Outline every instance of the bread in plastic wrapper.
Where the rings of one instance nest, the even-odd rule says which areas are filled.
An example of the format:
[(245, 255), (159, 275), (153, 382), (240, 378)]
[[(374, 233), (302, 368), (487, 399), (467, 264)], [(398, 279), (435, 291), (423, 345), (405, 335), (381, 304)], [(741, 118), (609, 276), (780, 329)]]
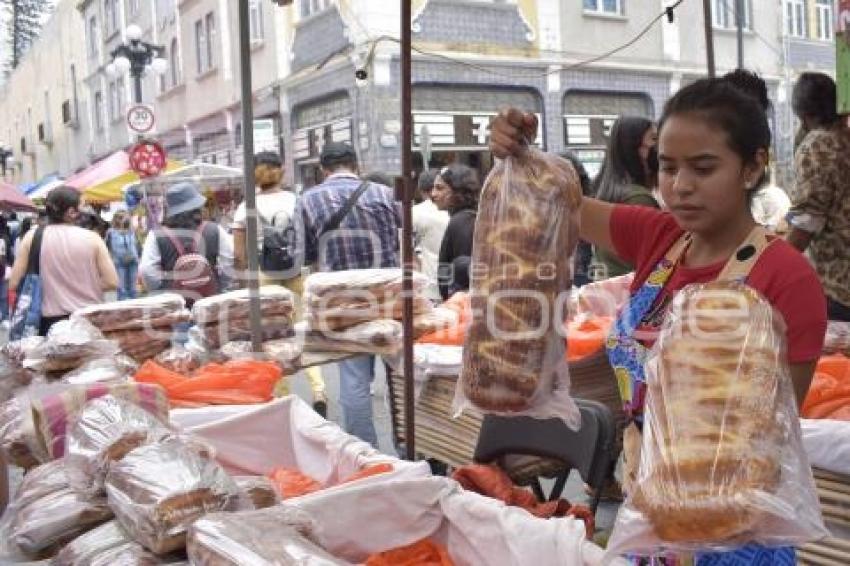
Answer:
[(344, 329), (332, 331), (313, 330), (307, 322), (300, 322), (296, 324), (296, 336), (304, 342), (304, 351), (334, 351), (356, 353), (384, 354), (388, 355), (396, 352), (402, 347), (403, 327), (399, 321), (388, 319), (380, 319), (358, 324)]
[(62, 320), (53, 325), (50, 329), (44, 342), (30, 351), (24, 363), (24, 367), (37, 371), (46, 372), (66, 371), (77, 368), (90, 359), (107, 357), (116, 355), (119, 351), (118, 344), (105, 338), (102, 332), (85, 320)]
[(0, 545), (3, 557), (14, 560), (23, 558), (40, 559), (51, 556), (65, 543), (112, 517), (112, 513), (103, 497), (91, 497), (77, 492), (70, 487), (67, 480), (63, 460), (57, 460), (35, 468), (24, 477), (15, 497), (0, 522)]
[(66, 433), (73, 422), (89, 401), (108, 395), (134, 403), (154, 415), (160, 422), (168, 422), (169, 403), (165, 391), (157, 385), (129, 382), (116, 384), (102, 383), (87, 385), (52, 384), (36, 390), (30, 389), (26, 398), (21, 398), (31, 409), (31, 422), (35, 444), (33, 448), (37, 456), (42, 455), (47, 459), (54, 459), (64, 456), (66, 444)]
[[(42, 339), (35, 341), (31, 338), (9, 343), (0, 348), (0, 403), (12, 398), (16, 390), (27, 386), (41, 374), (37, 372), (24, 367), (24, 361), (30, 351), (41, 343)], [(30, 346), (24, 345), (28, 341)]]
[(844, 321), (828, 321), (826, 334), (823, 349), (823, 353), (828, 354), (843, 354), (850, 357), (850, 322)]
[(238, 487), (219, 464), (198, 454), (180, 441), (170, 440), (161, 443), (146, 445), (132, 451), (119, 462), (110, 467), (106, 481), (106, 487), (109, 503), (122, 527), (137, 541), (156, 554), (168, 553), (184, 546), (186, 530), (191, 523), (207, 513), (230, 509), (238, 495)]
[(22, 412), (21, 401), (16, 397), (0, 405), (0, 450), (6, 458), (7, 463), (27, 470), (39, 465), (41, 461), (33, 452), (32, 446), (34, 442), (31, 432), (25, 425), (24, 416)]
[(66, 545), (51, 561), (51, 566), (76, 566), (89, 565), (94, 559), (108, 551), (121, 546), (132, 544), (132, 539), (116, 521), (112, 520), (99, 526), (92, 530), (78, 537)]
[(571, 284), (571, 256), (578, 242), (578, 212), (581, 201), (581, 191), (577, 175), (569, 163), (561, 158), (530, 148), (518, 157), (510, 157), (498, 162), (484, 183), (475, 228), (471, 274), (471, 303), (473, 316), (464, 347), (464, 362), (455, 402), (457, 412), (470, 405), (483, 412), (544, 418), (559, 417), (575, 429), (580, 423), (578, 410), (569, 394), (569, 379), (562, 326)]
[[(402, 270), (394, 267), (384, 269), (369, 269), (314, 273), (305, 280), (305, 319), (309, 321), (312, 328), (324, 330), (334, 330), (343, 329), (363, 322), (380, 319), (400, 319), (402, 314)], [(415, 314), (423, 314), (428, 312), (434, 307), (427, 296), (428, 277), (415, 271), (412, 277), (414, 309)]]
[(647, 388), (640, 462), (634, 487), (620, 510), (608, 548), (610, 554), (632, 553), (650, 555), (658, 551), (727, 551), (752, 543), (768, 546), (795, 546), (826, 536), (811, 470), (802, 443), (800, 426), (787, 358), (785, 325), (780, 314), (754, 290), (739, 282), (716, 282), (686, 287), (676, 295), (646, 366)]
[(89, 402), (82, 410), (68, 432), (65, 459), (69, 483), (76, 489), (85, 492), (96, 492), (100, 491), (110, 465), (120, 460), (130, 451), (143, 445), (161, 441), (172, 435), (173, 431), (153, 414), (133, 403), (107, 395)]
[(235, 506), (235, 510), (239, 511), (264, 509), (279, 504), (281, 500), (281, 498), (275, 485), (270, 479), (264, 476), (236, 476), (233, 478), (239, 490), (239, 494)]
[(184, 298), (176, 293), (161, 293), (136, 299), (93, 305), (75, 311), (72, 315), (71, 319), (84, 319), (103, 331), (108, 331), (132, 328), (145, 328), (155, 326), (150, 322), (182, 312), (186, 307)]
[(414, 340), (428, 334), (448, 329), (458, 324), (460, 317), (459, 313), (455, 310), (443, 307), (436, 307), (428, 312), (415, 316), (413, 320), (413, 328)]
[(195, 522), (190, 529), (187, 548), (190, 560), (193, 564), (203, 566), (351, 566), (348, 562), (333, 557), (312, 540), (315, 526), (309, 515), (298, 509), (282, 505), (262, 510), (233, 513), (218, 513), (209, 515)]
[[(194, 340), (203, 344), (209, 349), (218, 349), (224, 344), (233, 341), (250, 340), (252, 334), (251, 323), (249, 319), (234, 319), (227, 322), (209, 324), (205, 326), (195, 326), (190, 330)], [(261, 329), (262, 335), (261, 340), (265, 341), (290, 337), (293, 333), (293, 322), (291, 314), (263, 316)]]
[(78, 368), (64, 375), (60, 381), (73, 385), (87, 385), (99, 383), (115, 384), (128, 382), (138, 369), (139, 365), (136, 361), (125, 355), (117, 355), (112, 357), (90, 360)]
[[(231, 321), (250, 318), (250, 289), (242, 289), (200, 299), (193, 304), (192, 311), (195, 324), (200, 325), (227, 323)], [(266, 285), (260, 287), (259, 292), (260, 311), (266, 316), (291, 316), (295, 309), (294, 296), (290, 290), (278, 285)]]
[(159, 355), (171, 347), (173, 332), (171, 327), (151, 329), (135, 329), (108, 331), (104, 333), (107, 338), (116, 342), (119, 346), (122, 352), (140, 364)]
[(200, 354), (188, 349), (182, 345), (176, 345), (156, 356), (155, 361), (162, 367), (183, 375), (189, 375), (202, 366), (206, 362)]

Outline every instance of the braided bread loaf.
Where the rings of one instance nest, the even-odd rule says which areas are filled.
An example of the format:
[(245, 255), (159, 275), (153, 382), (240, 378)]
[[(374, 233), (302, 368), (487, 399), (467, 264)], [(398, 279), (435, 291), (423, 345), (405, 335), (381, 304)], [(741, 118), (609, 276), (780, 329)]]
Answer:
[(744, 540), (764, 517), (755, 501), (777, 490), (780, 479), (780, 457), (784, 440), (782, 424), (777, 416), (784, 352), (775, 346), (777, 336), (784, 336), (784, 326), (779, 317), (774, 317), (771, 305), (752, 290), (739, 283), (714, 282), (683, 292), (672, 308), (658, 348), (657, 366), (650, 365), (643, 450), (633, 504), (648, 517), (659, 539), (671, 542), (706, 542)]
[(559, 294), (570, 287), (569, 259), (577, 243), (578, 227), (573, 215), (581, 203), (581, 191), (577, 177), (569, 162), (531, 149), (522, 158), (513, 158), (500, 162), (487, 178), (482, 193), (474, 237), (471, 277), (473, 319), (465, 345), (462, 378), (463, 394), (479, 409), (503, 412), (525, 411), (550, 394), (555, 384), (555, 367), (563, 358), (563, 339), (557, 332), (562, 316), (557, 314)]

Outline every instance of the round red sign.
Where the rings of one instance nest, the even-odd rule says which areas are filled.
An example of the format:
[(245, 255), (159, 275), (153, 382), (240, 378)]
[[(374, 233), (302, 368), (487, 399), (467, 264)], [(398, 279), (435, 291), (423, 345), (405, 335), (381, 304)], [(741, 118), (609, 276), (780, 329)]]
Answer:
[(151, 140), (142, 140), (133, 146), (129, 152), (129, 161), (131, 169), (143, 178), (157, 176), (165, 169), (167, 160), (166, 151), (158, 142)]

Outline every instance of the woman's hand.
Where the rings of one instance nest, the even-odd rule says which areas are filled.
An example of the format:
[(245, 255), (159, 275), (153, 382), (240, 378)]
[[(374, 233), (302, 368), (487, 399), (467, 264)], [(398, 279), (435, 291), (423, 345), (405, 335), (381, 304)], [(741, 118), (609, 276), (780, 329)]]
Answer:
[(496, 157), (501, 158), (519, 155), (528, 143), (536, 138), (538, 124), (536, 116), (532, 114), (523, 112), (515, 108), (509, 108), (499, 113), (490, 125), (490, 140), (489, 144), (490, 150)]

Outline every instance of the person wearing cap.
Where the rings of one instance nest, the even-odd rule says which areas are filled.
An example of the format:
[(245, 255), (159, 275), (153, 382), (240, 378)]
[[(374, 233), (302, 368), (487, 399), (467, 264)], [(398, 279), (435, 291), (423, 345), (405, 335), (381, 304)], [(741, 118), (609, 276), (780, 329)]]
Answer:
[[(303, 243), (304, 263), (324, 272), (358, 269), (400, 267), (399, 245), (400, 211), (390, 187), (358, 178), (358, 162), (353, 147), (344, 143), (332, 142), (325, 145), (320, 156), (320, 162), (325, 178), (324, 182), (304, 193), (298, 203), (296, 211), (299, 238)], [(340, 403), (343, 415), (343, 425), (346, 431), (377, 447), (377, 437), (373, 420), (370, 385), (374, 379), (374, 356), (360, 356), (340, 362)], [(342, 217), (338, 216), (348, 205), (350, 210)]]
[(45, 336), (54, 323), (68, 318), (74, 311), (87, 306), (103, 302), (104, 292), (116, 290), (118, 286), (118, 276), (107, 248), (102, 238), (94, 232), (79, 227), (80, 205), (80, 193), (72, 188), (63, 186), (53, 189), (47, 197), (46, 210), (49, 224), (30, 231), (23, 237), (10, 279), (10, 287), (16, 290), (26, 274), (31, 246), (36, 233), (41, 233), (40, 272), (42, 287), (42, 315), (39, 335)]
[[(207, 200), (192, 182), (183, 182), (170, 187), (167, 191), (165, 197), (166, 204), (163, 228), (149, 232), (145, 240), (139, 265), (139, 272), (148, 291), (169, 289), (168, 275), (181, 255), (170, 235), (175, 235), (186, 254), (196, 252), (204, 255), (217, 276), (219, 290), (227, 289), (233, 270), (233, 244), (231, 236), (218, 224), (203, 221), (203, 208)], [(195, 249), (195, 239), (199, 240), (198, 249)], [(201, 238), (196, 238), (199, 231)]]
[[(257, 251), (262, 254), (264, 235), (264, 229), (268, 227), (284, 228), (293, 221), (297, 199), (293, 191), (281, 187), (284, 173), (281, 157), (276, 153), (265, 151), (255, 155), (255, 180), (258, 190), (256, 198), (258, 244)], [(234, 242), (234, 262), (237, 273), (244, 273), (247, 268), (246, 224), (247, 210), (244, 200), (238, 207), (235, 213), (232, 227)], [(325, 384), (320, 367), (312, 367), (305, 370), (313, 395), (313, 408), (323, 416), (327, 416), (327, 400)], [(303, 282), (300, 273), (289, 279), (281, 279), (270, 273), (260, 272), (260, 284), (282, 284), (301, 297)]]

